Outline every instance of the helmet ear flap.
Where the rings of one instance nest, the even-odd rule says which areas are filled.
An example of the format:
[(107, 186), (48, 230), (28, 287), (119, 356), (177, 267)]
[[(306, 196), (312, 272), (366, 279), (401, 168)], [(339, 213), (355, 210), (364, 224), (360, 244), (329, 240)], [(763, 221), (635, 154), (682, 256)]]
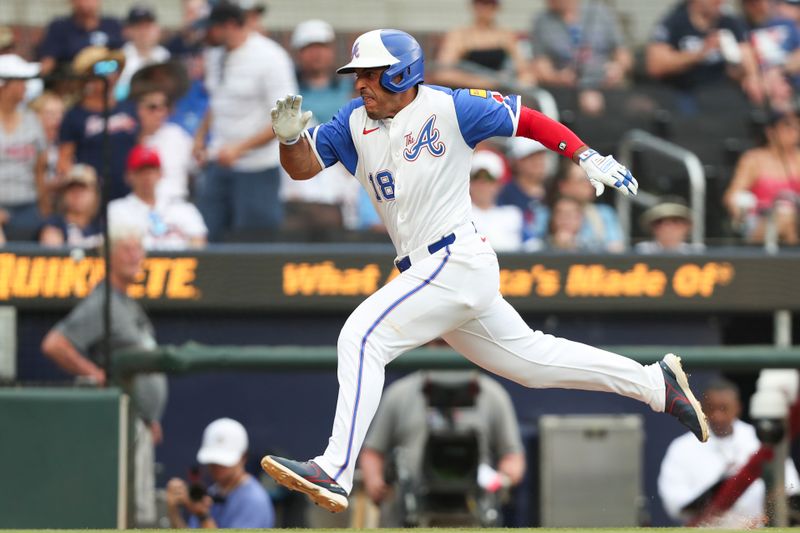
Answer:
[[(407, 64), (397, 64), (389, 66), (382, 75), (381, 82), (384, 88), (392, 92), (403, 92), (423, 82), (423, 77), (424, 65), (422, 57)], [(394, 79), (399, 75), (402, 77), (398, 82)]]

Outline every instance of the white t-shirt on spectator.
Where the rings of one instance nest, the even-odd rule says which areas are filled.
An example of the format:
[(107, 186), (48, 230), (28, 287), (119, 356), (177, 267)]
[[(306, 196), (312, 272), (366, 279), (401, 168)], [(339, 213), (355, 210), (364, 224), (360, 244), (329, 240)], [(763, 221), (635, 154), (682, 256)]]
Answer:
[(123, 86), (128, 86), (133, 76), (137, 71), (146, 66), (167, 61), (170, 57), (170, 52), (162, 46), (158, 45), (153, 48), (149, 56), (142, 56), (132, 42), (127, 42), (123, 45), (122, 50), (125, 55), (125, 65), (117, 84)]
[[(206, 86), (210, 96), (211, 128), (210, 156), (213, 161), (222, 146), (249, 138), (265, 130), (271, 123), (270, 111), (278, 99), (290, 94), (298, 94), (293, 62), (287, 52), (276, 42), (253, 31), (241, 46), (229, 52), (223, 49), (210, 50), (206, 55)], [(247, 152), (233, 164), (233, 169), (240, 171), (257, 171), (279, 166), (278, 141), (274, 139), (268, 143)]]
[(192, 151), (193, 141), (190, 135), (181, 127), (173, 123), (165, 123), (154, 134), (144, 140), (144, 144), (154, 149), (158, 152), (162, 167), (162, 178), (157, 185), (156, 194), (159, 201), (186, 200), (189, 194), (189, 176), (192, 166)]
[[(658, 480), (658, 489), (665, 509), (670, 517), (676, 520), (683, 520), (682, 509), (691, 503), (721, 480), (729, 477), (740, 471), (761, 445), (753, 426), (736, 419), (733, 424), (733, 434), (719, 438), (712, 431), (706, 444), (699, 442), (692, 433), (686, 433), (671, 442), (661, 464)], [(707, 526), (737, 529), (751, 527), (762, 519), (765, 511), (764, 506), (765, 486), (763, 480), (757, 478), (725, 513), (716, 518)], [(790, 457), (785, 464), (785, 482), (787, 494), (797, 494), (800, 490), (800, 478)]]
[(511, 205), (497, 206), (487, 210), (481, 209), (472, 204), (472, 219), (478, 231), (486, 236), (493, 249), (497, 252), (509, 252), (520, 251), (522, 244), (523, 214), (519, 208)]
[(335, 165), (325, 168), (315, 176), (313, 180), (293, 180), (286, 174), (282, 175), (281, 194), (281, 199), (285, 202), (289, 201), (318, 203), (335, 205), (343, 202), (346, 196), (350, 195), (355, 184), (356, 192), (360, 185), (340, 162)]
[(175, 200), (167, 202), (157, 202), (156, 206), (152, 207), (144, 202), (138, 197), (131, 193), (124, 197), (114, 200), (108, 204), (110, 226), (129, 226), (138, 228), (144, 236), (143, 241), (146, 250), (183, 250), (188, 248), (191, 239), (207, 236), (207, 228), (199, 211), (193, 204), (183, 201)]

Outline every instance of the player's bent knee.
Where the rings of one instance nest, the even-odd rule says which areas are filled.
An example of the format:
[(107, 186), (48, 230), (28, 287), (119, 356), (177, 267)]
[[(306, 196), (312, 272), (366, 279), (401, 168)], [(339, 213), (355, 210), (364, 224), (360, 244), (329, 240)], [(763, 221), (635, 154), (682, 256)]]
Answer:
[(337, 342), (337, 353), (340, 360), (344, 357), (347, 358), (359, 358), (363, 355), (366, 358), (377, 358), (387, 363), (386, 356), (390, 351), (381, 341), (380, 335), (375, 332), (370, 335), (367, 329), (362, 325), (353, 325), (346, 323), (339, 335)]
[(365, 328), (356, 326), (346, 323), (340, 332), (337, 342), (337, 351), (340, 357), (349, 355), (358, 356), (361, 350), (362, 343), (366, 342), (366, 332)]
[(344, 354), (356, 352), (358, 351), (360, 343), (357, 333), (353, 328), (348, 328), (346, 325), (340, 332), (337, 342), (337, 351), (340, 356)]

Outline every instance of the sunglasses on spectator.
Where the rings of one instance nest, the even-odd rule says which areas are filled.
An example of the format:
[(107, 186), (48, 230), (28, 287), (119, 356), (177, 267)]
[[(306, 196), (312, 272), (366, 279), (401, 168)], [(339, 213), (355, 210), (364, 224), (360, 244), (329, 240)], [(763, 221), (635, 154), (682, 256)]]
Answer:
[(165, 103), (147, 103), (143, 105), (144, 108), (150, 111), (154, 111), (163, 109), (167, 108), (167, 104)]

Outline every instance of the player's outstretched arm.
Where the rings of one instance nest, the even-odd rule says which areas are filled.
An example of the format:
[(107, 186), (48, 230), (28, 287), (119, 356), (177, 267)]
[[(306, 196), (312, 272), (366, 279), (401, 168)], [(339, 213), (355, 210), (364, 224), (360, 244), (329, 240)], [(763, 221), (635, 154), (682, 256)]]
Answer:
[(322, 167), (312, 149), (307, 139), (302, 135), (312, 115), (311, 111), (301, 112), (302, 96), (298, 95), (288, 95), (277, 101), (276, 107), (271, 110), (272, 124), (273, 130), (280, 143), (280, 157), (282, 166), (293, 180), (304, 180), (309, 179), (321, 171)]
[(600, 196), (604, 190), (605, 186), (613, 187), (623, 194), (628, 195), (636, 195), (638, 188), (638, 183), (625, 166), (619, 163), (610, 155), (604, 156), (589, 147), (573, 132), (563, 124), (552, 119), (539, 112), (522, 106), (517, 131), (517, 136), (530, 138), (538, 141), (551, 150), (570, 158), (581, 166), (596, 191), (596, 195)]

